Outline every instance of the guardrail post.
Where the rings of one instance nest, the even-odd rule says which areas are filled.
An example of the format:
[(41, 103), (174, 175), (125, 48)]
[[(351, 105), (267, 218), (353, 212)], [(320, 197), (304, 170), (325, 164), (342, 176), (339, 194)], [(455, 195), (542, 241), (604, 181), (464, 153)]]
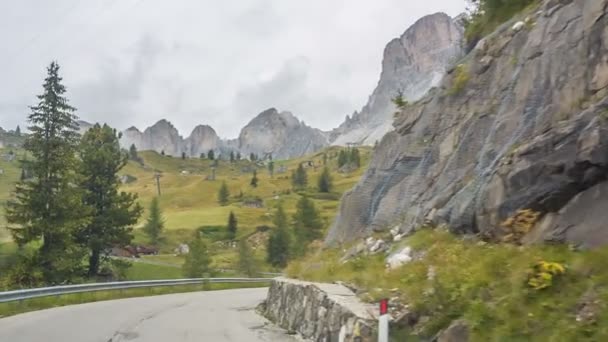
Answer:
[(389, 326), (388, 303), (388, 299), (382, 299), (380, 302), (380, 312), (379, 321), (378, 338), (378, 342), (389, 342)]

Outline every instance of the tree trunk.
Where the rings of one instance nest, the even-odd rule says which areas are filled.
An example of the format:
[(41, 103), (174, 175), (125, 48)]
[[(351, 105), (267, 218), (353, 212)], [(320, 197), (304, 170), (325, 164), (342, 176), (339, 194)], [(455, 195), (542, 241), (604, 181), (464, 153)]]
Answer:
[(97, 248), (93, 248), (92, 252), (89, 258), (89, 266), (88, 275), (91, 277), (95, 276), (98, 274), (100, 261), (100, 250)]

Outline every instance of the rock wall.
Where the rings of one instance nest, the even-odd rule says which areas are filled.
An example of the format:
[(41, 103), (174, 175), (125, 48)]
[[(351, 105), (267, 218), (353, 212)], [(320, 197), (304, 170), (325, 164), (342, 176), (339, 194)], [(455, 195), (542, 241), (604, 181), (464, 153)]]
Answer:
[(533, 209), (544, 216), (527, 237), (527, 241), (565, 241), (589, 247), (608, 243), (608, 230), (602, 224), (608, 200), (602, 190), (607, 186), (608, 162), (608, 19), (606, 15), (608, 0), (545, 0), (536, 12), (509, 22), (477, 44), (474, 50), (445, 76), (438, 88), (397, 115), (394, 124), (395, 130), (384, 137), (375, 152), (369, 168), (356, 187), (344, 195), (339, 214), (327, 238), (328, 243), (349, 240), (376, 230), (398, 228), (405, 233), (424, 223), (446, 224), (455, 232), (483, 233), (493, 236), (501, 234), (500, 223), (520, 209)]
[(374, 341), (374, 332), (378, 311), (374, 306), (361, 303), (352, 291), (342, 285), (313, 283), (281, 278), (274, 280), (269, 289), (267, 300), (262, 306), (262, 312), (267, 318), (288, 331), (299, 334), (306, 339), (323, 342), (356, 341), (355, 337), (361, 337), (361, 342)]

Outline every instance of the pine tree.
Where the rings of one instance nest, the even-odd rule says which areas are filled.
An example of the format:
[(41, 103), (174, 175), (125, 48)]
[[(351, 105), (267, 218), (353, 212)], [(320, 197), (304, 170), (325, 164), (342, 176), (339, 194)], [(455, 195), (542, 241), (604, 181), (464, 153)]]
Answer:
[(6, 217), (13, 239), (18, 245), (23, 246), (31, 242), (41, 242), (32, 246), (36, 250), (32, 256), (36, 261), (26, 261), (27, 265), (40, 268), (36, 270), (27, 270), (27, 272), (40, 272), (44, 281), (48, 283), (57, 283), (67, 281), (81, 275), (84, 251), (75, 244), (74, 238), (75, 232), (86, 224), (89, 218), (86, 208), (82, 203), (83, 192), (74, 185), (76, 181), (76, 152), (79, 137), (75, 111), (64, 95), (66, 90), (59, 75), (59, 65), (53, 61), (47, 69), (48, 74), (43, 85), (43, 94), (38, 96), (39, 103), (31, 108), (31, 113), (28, 117), (30, 133), (24, 144), (24, 148), (33, 158), (22, 166), (32, 172), (33, 180), (19, 182), (14, 192), (14, 199), (7, 202), (6, 209)]
[(294, 233), (296, 241), (293, 245), (293, 250), (295, 255), (304, 255), (306, 246), (311, 242), (322, 237), (323, 222), (318, 211), (314, 206), (314, 202), (303, 195), (297, 202), (296, 211), (293, 218), (294, 228)]
[(327, 153), (323, 153), (323, 164), (324, 166), (327, 165), (328, 159)]
[(215, 158), (215, 154), (213, 150), (209, 150), (207, 156), (208, 159), (210, 160), (214, 160)]
[(253, 172), (253, 176), (251, 180), (250, 185), (255, 188), (258, 185), (257, 170), (254, 170)]
[(308, 183), (308, 180), (306, 171), (303, 166), (301, 162), (297, 168), (292, 174), (292, 183), (294, 187), (294, 188), (301, 189), (306, 187)]
[(241, 160), (241, 153), (239, 152), (237, 152), (236, 156), (236, 160), (239, 161)]
[(338, 167), (340, 168), (348, 163), (348, 156), (345, 150), (340, 150), (338, 157)]
[(271, 178), (273, 178), (274, 174), (274, 161), (271, 160), (268, 164), (268, 168), (269, 172)]
[(256, 157), (254, 153), (252, 152), (250, 155), (250, 161), (255, 161), (256, 159)]
[(249, 277), (254, 277), (257, 273), (257, 264), (251, 247), (246, 238), (242, 238), (239, 242), (238, 249), (239, 247), (238, 262), (238, 270)]
[(318, 186), (319, 192), (327, 193), (331, 192), (333, 185), (333, 183), (331, 175), (328, 167), (326, 166), (325, 166), (318, 180)]
[(350, 152), (350, 163), (357, 168), (361, 167), (360, 166), (360, 154), (359, 149), (355, 148), (352, 148)]
[(233, 163), (235, 162), (235, 155), (234, 151), (231, 151), (230, 154), (230, 162)]
[(238, 228), (238, 222), (236, 217), (232, 211), (231, 211), (229, 215), (227, 229), (227, 236), (228, 240), (234, 240), (236, 237), (237, 232)]
[(199, 158), (201, 159), (205, 159), (206, 158), (205, 153), (200, 153)]
[(226, 182), (222, 182), (222, 184), (219, 190), (218, 195), (218, 201), (221, 206), (225, 206), (228, 205), (229, 201), (230, 193), (227, 185)]
[(24, 168), (21, 168), (21, 170), (20, 181), (22, 182), (26, 180), (26, 173)]
[(288, 225), (287, 218), (282, 206), (280, 204), (274, 219), (274, 224), (275, 226), (270, 235), (268, 240), (267, 253), (267, 262), (273, 266), (282, 268), (286, 266), (289, 259), (290, 241), (290, 235), (288, 229)]
[(165, 151), (163, 150), (161, 150), (161, 155), (164, 156), (165, 156)]
[(198, 230), (196, 230), (192, 240), (189, 244), (189, 252), (186, 256), (182, 269), (185, 276), (189, 278), (199, 278), (212, 276), (213, 273), (211, 267), (211, 259), (208, 248), (204, 241), (202, 239)]
[[(85, 190), (84, 202), (92, 211), (92, 221), (78, 233), (78, 243), (89, 250), (89, 257), (88, 272), (89, 276), (97, 275), (100, 265), (102, 253), (114, 246), (124, 246), (130, 243), (132, 236), (132, 227), (138, 220), (143, 209), (137, 202), (137, 195), (119, 191), (120, 181), (117, 174), (127, 163), (127, 156), (121, 152), (117, 131), (106, 125), (102, 126), (96, 124), (84, 134), (80, 146), (80, 187)], [(135, 153), (130, 155), (137, 157), (136, 149)]]
[(182, 160), (185, 160), (186, 158), (186, 153), (184, 152), (182, 152), (181, 156)]
[(129, 149), (129, 159), (132, 160), (138, 160), (138, 152), (136, 147), (135, 144), (131, 144), (130, 148)]
[(149, 214), (146, 224), (144, 225), (143, 229), (147, 236), (151, 244), (157, 245), (160, 242), (163, 229), (164, 229), (164, 220), (159, 204), (158, 198), (154, 197), (150, 205)]
[(15, 130), (15, 135), (18, 137), (22, 136), (21, 135), (21, 130), (19, 125), (18, 124)]

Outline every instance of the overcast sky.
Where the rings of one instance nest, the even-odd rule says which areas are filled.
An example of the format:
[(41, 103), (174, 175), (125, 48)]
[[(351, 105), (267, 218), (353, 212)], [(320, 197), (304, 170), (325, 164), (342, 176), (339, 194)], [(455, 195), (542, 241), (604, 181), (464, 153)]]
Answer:
[(69, 98), (83, 120), (92, 122), (101, 121), (121, 129), (134, 125), (142, 129), (163, 118), (169, 119), (186, 137), (196, 124), (210, 124), (223, 137), (236, 137), (240, 128), (261, 111), (270, 107), (291, 111), (309, 125), (323, 129), (331, 129), (343, 121), (344, 117), (363, 106), (378, 80), (384, 46), (421, 16), (442, 11), (454, 16), (464, 10), (464, 0), (306, 0), (52, 0), (2, 0), (0, 4), (0, 126), (11, 129), (18, 124), (24, 125), (29, 106), (35, 103), (35, 95), (40, 93), (46, 65), (53, 59), (60, 63)]

